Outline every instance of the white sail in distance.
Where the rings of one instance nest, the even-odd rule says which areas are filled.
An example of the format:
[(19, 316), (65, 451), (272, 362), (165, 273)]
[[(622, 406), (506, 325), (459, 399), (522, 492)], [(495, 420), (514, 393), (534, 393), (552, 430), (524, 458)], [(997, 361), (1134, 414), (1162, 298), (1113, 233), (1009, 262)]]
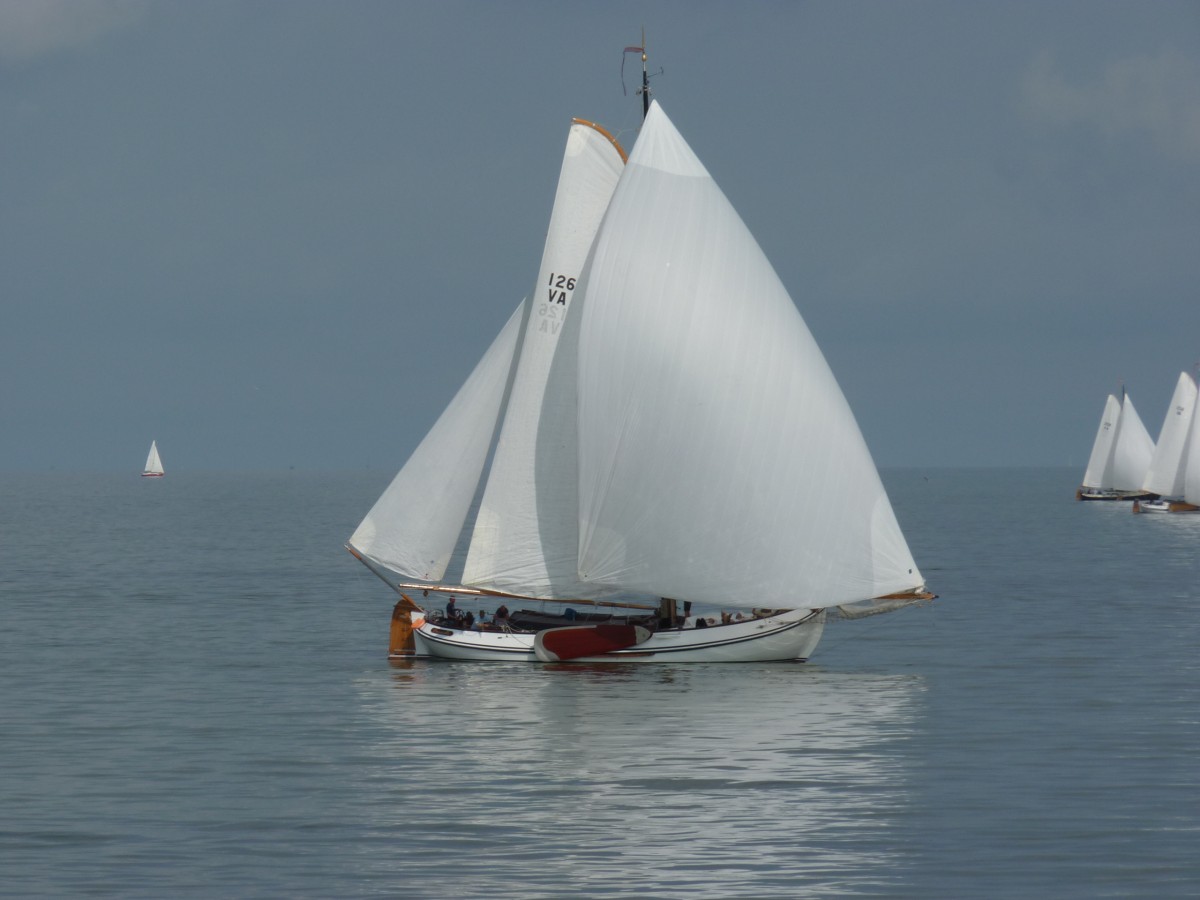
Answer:
[[(1192, 421), (1183, 456), (1183, 498), (1190, 504), (1200, 506), (1200, 411), (1193, 411)], [(1200, 407), (1200, 395), (1197, 399), (1197, 406)]]
[(1133, 492), (1140, 490), (1154, 452), (1154, 443), (1141, 420), (1128, 394), (1124, 393), (1119, 401), (1115, 395), (1108, 395), (1084, 477), (1083, 487), (1095, 490)]
[(1123, 398), (1116, 436), (1112, 452), (1111, 475), (1113, 489), (1120, 491), (1138, 491), (1143, 481), (1154, 452), (1154, 443), (1138, 414), (1130, 396), (1126, 394)]
[(1086, 488), (1111, 490), (1111, 457), (1121, 410), (1120, 401), (1111, 393), (1106, 399), (1100, 422), (1094, 440), (1082, 484)]
[(153, 439), (144, 468), (143, 475), (160, 476), (164, 474), (164, 470), (156, 443)]
[(1197, 384), (1187, 372), (1181, 372), (1161, 427), (1152, 458), (1141, 486), (1144, 491), (1160, 495), (1165, 498), (1179, 498), (1183, 497), (1189, 439), (1198, 396)]

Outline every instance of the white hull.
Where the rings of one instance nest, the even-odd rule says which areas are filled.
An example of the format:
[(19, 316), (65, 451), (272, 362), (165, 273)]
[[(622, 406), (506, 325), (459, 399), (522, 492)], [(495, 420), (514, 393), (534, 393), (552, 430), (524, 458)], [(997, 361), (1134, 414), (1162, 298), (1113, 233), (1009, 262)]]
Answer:
[[(576, 659), (570, 662), (744, 662), (806, 660), (819, 642), (826, 619), (824, 610), (797, 609), (771, 617), (699, 629), (657, 631), (644, 643), (629, 649)], [(478, 661), (537, 661), (533, 648), (535, 634), (528, 633), (460, 631), (424, 622), (414, 630), (415, 656)]]
[(1135, 507), (1135, 512), (1144, 513), (1179, 513), (1200, 511), (1200, 507), (1179, 499), (1171, 500), (1161, 500), (1138, 501)]

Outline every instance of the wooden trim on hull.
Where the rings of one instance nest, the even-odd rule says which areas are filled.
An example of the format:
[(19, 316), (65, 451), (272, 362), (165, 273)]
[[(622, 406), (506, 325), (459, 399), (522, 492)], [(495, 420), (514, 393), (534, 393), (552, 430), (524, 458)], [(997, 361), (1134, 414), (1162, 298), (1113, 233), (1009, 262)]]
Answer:
[(380, 564), (370, 560), (351, 544), (344, 545), (348, 552), (362, 563), (373, 573), (398, 593), (408, 590), (461, 596), (524, 600), (529, 602), (552, 603), (563, 605), (580, 605), (606, 608), (631, 609), (650, 611), (658, 610), (657, 606), (622, 601), (576, 598), (548, 598), (489, 589), (474, 588), (463, 585), (451, 585), (435, 583), (396, 581), (385, 576)]
[(922, 590), (914, 590), (912, 591), (900, 592), (873, 598), (875, 600), (901, 600), (913, 602), (922, 601), (930, 601), (938, 598), (938, 595), (928, 591)]

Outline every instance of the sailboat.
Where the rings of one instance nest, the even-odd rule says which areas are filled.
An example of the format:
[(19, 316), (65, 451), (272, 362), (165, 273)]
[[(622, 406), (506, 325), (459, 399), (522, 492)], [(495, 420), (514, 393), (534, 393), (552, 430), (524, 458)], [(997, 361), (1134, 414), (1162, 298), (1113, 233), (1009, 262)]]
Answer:
[[(1156, 443), (1153, 456), (1141, 488), (1154, 498), (1134, 501), (1133, 512), (1189, 512), (1200, 511), (1200, 505), (1185, 499), (1187, 474), (1193, 464), (1190, 458), (1192, 448), (1200, 449), (1200, 436), (1195, 435), (1198, 426), (1195, 413), (1199, 388), (1187, 371), (1181, 372)], [(1194, 464), (1200, 467), (1200, 459)]]
[(1153, 497), (1140, 488), (1154, 453), (1154, 443), (1126, 391), (1122, 388), (1120, 400), (1113, 394), (1108, 395), (1082, 484), (1076, 491), (1076, 500), (1133, 500)]
[(156, 440), (152, 442), (142, 475), (144, 477), (163, 477), (165, 473), (162, 464), (156, 444)]
[[(815, 650), (829, 616), (858, 618), (931, 600), (853, 414), (798, 310), (745, 225), (656, 100), (629, 155), (600, 127), (578, 118), (571, 123), (535, 293), (516, 309), (452, 401), (351, 536), (346, 549), (402, 595), (393, 612), (389, 656), (478, 660), (665, 662), (804, 660)], [(495, 610), (483, 625), (461, 615), (458, 600)]]

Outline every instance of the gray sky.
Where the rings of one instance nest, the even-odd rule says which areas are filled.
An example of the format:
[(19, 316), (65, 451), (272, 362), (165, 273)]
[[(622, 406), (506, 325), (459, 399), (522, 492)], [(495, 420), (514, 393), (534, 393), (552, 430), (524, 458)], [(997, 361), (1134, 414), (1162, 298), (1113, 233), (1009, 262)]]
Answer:
[(600, 121), (631, 147), (640, 115), (634, 56), (621, 79), (622, 50), (647, 30), (655, 95), (760, 241), (827, 356), (881, 465), (1084, 465), (1106, 394), (1124, 383), (1155, 436), (1179, 372), (1200, 360), (1200, 5), (1195, 2), (927, 2), (695, 3), (0, 0), (0, 470), (138, 470), (154, 437), (169, 470), (277, 468), (398, 469), (535, 278), (570, 117)]

